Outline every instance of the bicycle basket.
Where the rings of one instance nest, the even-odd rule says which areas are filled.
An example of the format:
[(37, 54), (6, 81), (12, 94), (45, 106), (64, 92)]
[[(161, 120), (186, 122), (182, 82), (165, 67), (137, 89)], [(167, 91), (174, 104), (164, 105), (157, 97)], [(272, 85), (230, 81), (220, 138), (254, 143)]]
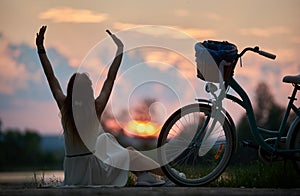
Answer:
[(238, 51), (236, 46), (226, 41), (221, 42), (219, 41), (213, 41), (209, 40), (209, 41), (200, 42), (195, 45), (197, 68), (197, 77), (203, 80), (213, 82), (219, 83), (221, 81), (226, 81), (229, 77), (233, 75), (233, 70), (235, 66), (236, 60), (238, 55)]

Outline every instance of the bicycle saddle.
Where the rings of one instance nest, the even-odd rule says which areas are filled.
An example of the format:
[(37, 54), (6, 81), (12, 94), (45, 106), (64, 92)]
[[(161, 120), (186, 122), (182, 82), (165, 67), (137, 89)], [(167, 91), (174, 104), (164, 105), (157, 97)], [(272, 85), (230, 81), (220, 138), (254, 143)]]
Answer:
[(283, 78), (283, 82), (288, 83), (300, 84), (300, 73), (299, 75), (293, 76), (286, 76)]

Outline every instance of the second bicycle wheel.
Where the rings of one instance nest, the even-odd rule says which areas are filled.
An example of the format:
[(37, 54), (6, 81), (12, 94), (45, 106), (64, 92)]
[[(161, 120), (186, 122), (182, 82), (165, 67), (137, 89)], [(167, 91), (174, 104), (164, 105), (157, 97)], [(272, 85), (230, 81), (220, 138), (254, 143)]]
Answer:
[[(291, 131), (291, 135), (288, 136), (288, 145), (290, 149), (299, 149), (300, 147), (300, 117), (298, 117), (295, 121), (295, 123), (292, 130)], [(295, 168), (300, 175), (300, 153), (298, 152), (294, 154), (292, 158)]]
[(168, 178), (178, 185), (183, 186), (201, 186), (211, 182), (220, 176), (229, 163), (233, 149), (233, 136), (230, 128), (230, 124), (223, 114), (213, 115), (211, 106), (207, 104), (191, 104), (180, 109), (171, 115), (164, 125), (161, 131), (158, 139), (159, 159), (162, 166), (162, 169)]

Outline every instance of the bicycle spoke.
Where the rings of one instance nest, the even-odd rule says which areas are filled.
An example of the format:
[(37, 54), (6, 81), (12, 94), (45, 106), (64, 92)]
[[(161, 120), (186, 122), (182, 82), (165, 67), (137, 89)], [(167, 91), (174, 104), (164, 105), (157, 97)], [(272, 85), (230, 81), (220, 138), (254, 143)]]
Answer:
[[(164, 171), (170, 174), (168, 177), (176, 182), (186, 185), (198, 185), (207, 183), (214, 179), (221, 174), (227, 164), (228, 164), (232, 148), (232, 142), (229, 142), (231, 139), (230, 133), (221, 122), (217, 121), (213, 124), (213, 120), (216, 120), (210, 114), (210, 110), (207, 110), (207, 106), (192, 105), (178, 111), (174, 114), (173, 119), (168, 126), (166, 130), (162, 130), (167, 142), (164, 143), (169, 145), (164, 152), (163, 157), (166, 157), (169, 162), (167, 165), (162, 167)], [(207, 146), (207, 152), (199, 157), (198, 153), (201, 145), (202, 148)], [(204, 140), (204, 135), (207, 134), (206, 140)], [(228, 128), (228, 122), (226, 122)]]

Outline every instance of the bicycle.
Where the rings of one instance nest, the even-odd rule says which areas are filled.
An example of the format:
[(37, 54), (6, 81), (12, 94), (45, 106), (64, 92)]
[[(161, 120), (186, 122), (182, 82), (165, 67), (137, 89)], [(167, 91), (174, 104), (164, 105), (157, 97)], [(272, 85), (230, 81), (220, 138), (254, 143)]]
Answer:
[[(279, 129), (275, 131), (265, 129), (257, 126), (251, 102), (247, 94), (233, 77), (233, 72), (239, 59), (247, 52), (250, 51), (274, 60), (276, 56), (270, 53), (260, 50), (257, 46), (244, 48), (240, 54), (236, 54), (232, 62), (231, 67), (227, 72), (227, 77), (224, 73), (224, 85), (219, 95), (215, 95), (218, 88), (214, 83), (208, 81), (204, 90), (213, 95), (214, 99), (196, 99), (197, 103), (191, 104), (183, 107), (174, 112), (167, 120), (164, 124), (159, 135), (157, 146), (159, 150), (159, 160), (162, 164), (162, 170), (171, 181), (181, 186), (203, 186), (215, 180), (221, 175), (228, 165), (231, 158), (237, 147), (237, 135), (234, 121), (230, 115), (222, 105), (222, 99), (228, 99), (239, 105), (246, 110), (247, 115), (252, 134), (259, 146), (260, 156), (270, 160), (276, 156), (292, 159), (296, 169), (300, 170), (300, 108), (297, 108), (294, 104), (297, 92), (300, 88), (300, 75), (296, 76), (287, 76), (283, 78), (283, 82), (292, 84), (294, 88), (291, 95)], [(284, 130), (287, 124), (287, 120), (292, 110), (296, 114), (296, 118), (292, 123), (288, 131)], [(228, 93), (229, 88), (233, 89), (239, 96), (240, 98)], [(267, 138), (263, 137), (262, 134), (269, 134)]]

